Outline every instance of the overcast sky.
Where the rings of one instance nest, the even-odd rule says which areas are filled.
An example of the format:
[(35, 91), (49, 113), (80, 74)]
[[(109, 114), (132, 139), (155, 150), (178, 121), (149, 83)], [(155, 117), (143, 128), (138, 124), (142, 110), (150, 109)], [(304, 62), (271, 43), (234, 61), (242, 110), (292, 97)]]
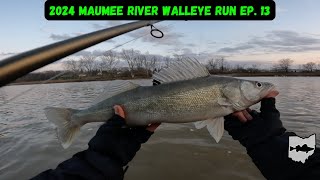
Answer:
[[(182, 54), (187, 53), (199, 54), (201, 58), (216, 55), (221, 55), (226, 56), (228, 60), (234, 61), (257, 62), (264, 64), (270, 64), (282, 58), (291, 58), (298, 64), (304, 63), (309, 61), (320, 62), (320, 13), (318, 9), (320, 6), (320, 0), (276, 0), (277, 6), (277, 15), (275, 20), (271, 21), (165, 21), (154, 25), (164, 32), (165, 38), (161, 39), (157, 39), (147, 36), (131, 43), (129, 43), (117, 50), (134, 48), (143, 52), (148, 52), (152, 54), (171, 55), (174, 53)], [(19, 0), (0, 1), (0, 16), (2, 24), (0, 30), (0, 60), (18, 53), (78, 35), (123, 23), (125, 21), (49, 21), (44, 18), (44, 1), (34, 0), (29, 0), (25, 1)], [(117, 45), (139, 36), (149, 33), (149, 28), (144, 28), (113, 39), (85, 50), (85, 52), (91, 51), (100, 52), (107, 50)], [(50, 68), (54, 68), (53, 64)]]

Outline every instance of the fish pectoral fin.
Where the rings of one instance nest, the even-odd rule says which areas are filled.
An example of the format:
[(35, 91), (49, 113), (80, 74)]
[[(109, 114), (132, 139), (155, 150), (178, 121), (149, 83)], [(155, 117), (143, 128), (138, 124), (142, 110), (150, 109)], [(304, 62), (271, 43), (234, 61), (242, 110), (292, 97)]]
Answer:
[(203, 121), (198, 121), (194, 123), (196, 128), (199, 129), (206, 127), (207, 127), (208, 130), (210, 134), (215, 140), (218, 143), (221, 139), (223, 135), (224, 131), (224, 119), (223, 117), (219, 117), (219, 118), (205, 120)]
[(205, 127), (209, 122), (210, 124), (211, 119), (207, 120), (194, 122), (194, 124), (196, 128), (197, 129), (201, 129)]
[(116, 80), (116, 81), (109, 82), (111, 83), (105, 88), (105, 90), (91, 103), (94, 104), (98, 103), (104, 100), (119, 94), (136, 88), (140, 87), (140, 85), (133, 83), (129, 81), (123, 80)]
[(218, 143), (221, 139), (223, 135), (224, 131), (224, 118), (222, 117), (214, 119), (207, 125), (207, 128), (210, 134), (215, 140)]
[(222, 106), (232, 106), (232, 102), (231, 104), (226, 98), (218, 98), (217, 103)]

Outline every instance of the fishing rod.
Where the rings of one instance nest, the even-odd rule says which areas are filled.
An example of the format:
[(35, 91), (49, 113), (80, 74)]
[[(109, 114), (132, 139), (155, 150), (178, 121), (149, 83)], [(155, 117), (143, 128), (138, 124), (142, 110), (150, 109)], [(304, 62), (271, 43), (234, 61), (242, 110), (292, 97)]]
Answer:
[(100, 30), (55, 43), (38, 48), (34, 49), (0, 61), (0, 87), (1, 87), (27, 74), (44, 66), (49, 64), (82, 50), (102, 42), (118, 36), (140, 28), (146, 26), (152, 25), (161, 21), (160, 19), (155, 21), (138, 21)]

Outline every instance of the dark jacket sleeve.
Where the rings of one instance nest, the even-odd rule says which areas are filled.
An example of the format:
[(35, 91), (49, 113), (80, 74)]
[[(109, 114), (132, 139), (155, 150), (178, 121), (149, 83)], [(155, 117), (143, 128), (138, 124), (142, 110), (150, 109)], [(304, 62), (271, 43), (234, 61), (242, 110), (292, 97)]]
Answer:
[(225, 116), (225, 128), (232, 137), (240, 142), (247, 150), (247, 152), (256, 166), (267, 179), (273, 180), (298, 179), (296, 180), (305, 179), (311, 180), (314, 179), (320, 180), (320, 150), (316, 147), (314, 154), (308, 158), (304, 164), (300, 162), (295, 162), (288, 157), (289, 147), (289, 136), (294, 136), (295, 133), (286, 131), (282, 124), (279, 111), (275, 107), (275, 98), (268, 98), (261, 101), (260, 114), (256, 111), (252, 111), (253, 120), (246, 123), (242, 123), (231, 115)]
[(145, 127), (138, 127), (132, 128), (126, 127), (124, 119), (118, 115), (114, 115), (109, 121), (101, 126), (94, 137), (90, 140), (88, 149), (76, 154), (71, 158), (59, 164), (57, 168), (53, 170), (52, 169), (45, 171), (33, 178), (35, 180), (64, 180), (66, 179), (71, 180), (75, 179), (80, 180), (84, 179), (101, 180), (119, 180), (124, 178), (124, 167), (132, 160), (136, 153), (140, 148), (142, 143), (145, 143), (153, 133), (146, 130)]

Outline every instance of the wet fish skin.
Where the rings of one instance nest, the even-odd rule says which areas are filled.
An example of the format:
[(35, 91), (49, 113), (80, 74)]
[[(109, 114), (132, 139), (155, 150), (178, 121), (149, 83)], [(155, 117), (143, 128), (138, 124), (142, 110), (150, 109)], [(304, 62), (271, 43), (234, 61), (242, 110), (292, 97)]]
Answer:
[[(251, 83), (254, 85), (258, 82), (226, 77), (209, 76), (211, 77), (199, 78), (185, 81), (159, 85), (158, 86), (142, 87), (137, 88), (120, 94), (105, 100), (87, 109), (75, 114), (76, 118), (73, 120), (83, 121), (78, 124), (84, 124), (89, 122), (104, 121), (113, 115), (112, 107), (116, 104), (122, 105), (125, 110), (128, 125), (145, 125), (156, 122), (179, 123), (191, 122), (224, 116), (236, 111), (242, 110), (256, 103), (267, 94), (270, 90), (274, 88), (273, 84), (260, 82), (265, 87), (258, 91), (256, 99), (246, 99), (245, 94), (241, 89), (241, 84), (246, 83), (249, 87)], [(230, 105), (220, 106), (218, 99), (226, 99)]]
[[(117, 104), (123, 106), (126, 113), (126, 120), (128, 125), (146, 125), (157, 122), (178, 123), (192, 122), (222, 117), (236, 111), (242, 110), (256, 103), (270, 91), (274, 86), (269, 83), (250, 81), (227, 77), (210, 76), (189, 80), (158, 85), (159, 86), (140, 87), (124, 92), (110, 98), (104, 100), (84, 110), (75, 110), (69, 109), (63, 113), (63, 109), (49, 108), (46, 112), (48, 119), (57, 120), (56, 124), (63, 120), (61, 117), (71, 116), (70, 126), (74, 128), (72, 131), (78, 131), (82, 125), (92, 122), (103, 122), (109, 119), (113, 114), (113, 106)], [(262, 84), (262, 88), (257, 88), (256, 85), (258, 83)], [(60, 140), (65, 136), (70, 136), (69, 134), (60, 135)], [(67, 137), (63, 142), (71, 140)], [(56, 116), (60, 113), (59, 117)]]
[[(207, 126), (210, 133), (215, 139), (218, 142), (222, 136), (224, 130), (223, 123), (223, 116), (227, 115), (233, 112), (243, 110), (258, 102), (272, 90), (274, 89), (274, 85), (270, 83), (245, 80), (230, 77), (214, 76), (210, 76), (199, 64), (192, 62), (188, 64), (197, 70), (194, 74), (195, 78), (187, 73), (192, 71), (181, 73), (184, 76), (190, 79), (176, 81), (174, 71), (170, 69), (166, 71), (174, 77), (159, 75), (160, 79), (164, 80), (171, 79), (168, 83), (164, 83), (156, 86), (140, 86), (132, 84), (115, 87), (116, 91), (121, 91), (109, 97), (108, 93), (100, 97), (99, 102), (86, 109), (80, 110), (49, 107), (45, 109), (45, 113), (48, 119), (52, 121), (58, 128), (58, 136), (64, 148), (68, 147), (71, 143), (75, 135), (84, 124), (92, 122), (103, 122), (108, 120), (114, 114), (113, 109), (113, 105), (120, 105), (124, 108), (126, 115), (126, 121), (128, 125), (134, 126), (160, 122), (172, 123), (201, 122), (195, 126), (200, 128)], [(182, 65), (186, 66), (182, 61)], [(176, 74), (177, 77), (181, 74)]]

